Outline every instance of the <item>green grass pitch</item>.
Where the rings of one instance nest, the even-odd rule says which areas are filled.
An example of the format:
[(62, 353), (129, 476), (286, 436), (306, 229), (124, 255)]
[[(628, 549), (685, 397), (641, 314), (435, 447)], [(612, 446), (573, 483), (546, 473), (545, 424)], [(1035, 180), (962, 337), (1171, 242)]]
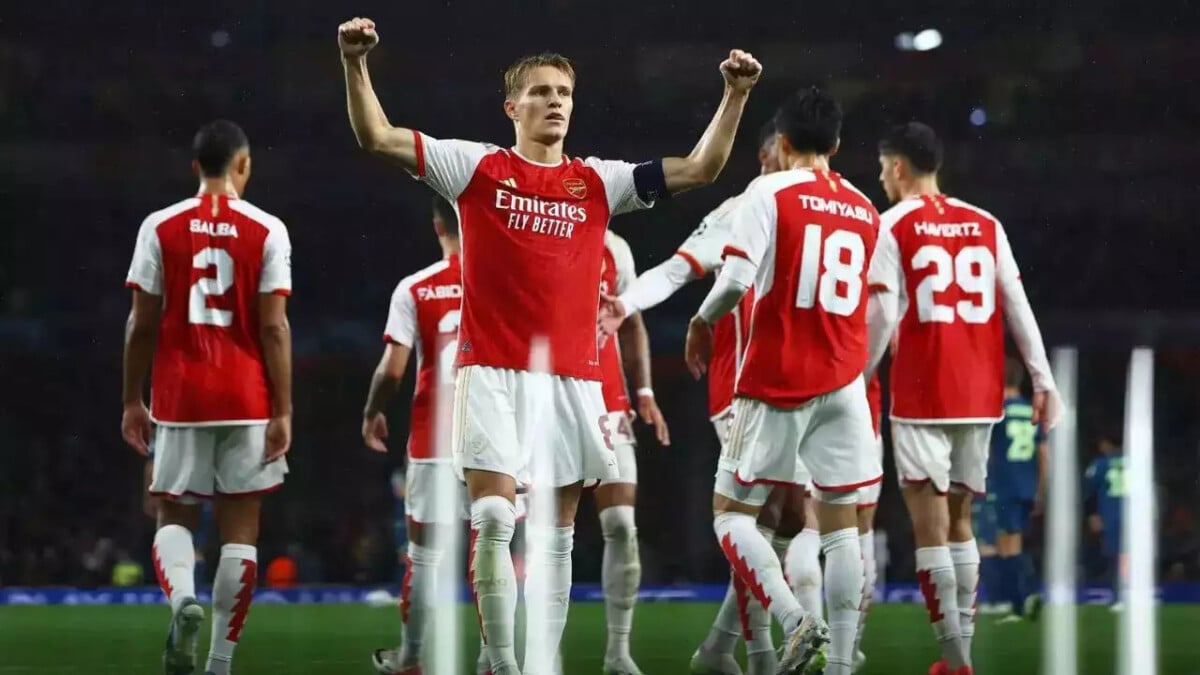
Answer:
[[(0, 675), (23, 673), (119, 673), (136, 675), (160, 673), (160, 653), (167, 621), (166, 606), (82, 606), (28, 607), (0, 606)], [(235, 672), (244, 674), (347, 675), (372, 673), (368, 657), (373, 648), (392, 645), (399, 632), (397, 611), (359, 605), (264, 605), (253, 607), (235, 659)], [(655, 602), (638, 606), (633, 639), (633, 654), (646, 675), (684, 675), (689, 658), (710, 623), (717, 607), (713, 604)], [(937, 653), (922, 607), (914, 605), (877, 605), (872, 612), (865, 639), (866, 675), (924, 675)], [(992, 617), (982, 617), (975, 640), (976, 672), (982, 675), (1033, 675), (1039, 672), (1042, 644), (1040, 624), (996, 625)], [(1200, 674), (1199, 606), (1160, 607), (1160, 675)], [(565, 675), (599, 674), (605, 637), (603, 605), (596, 603), (574, 603), (563, 646)], [(1117, 620), (1105, 607), (1083, 607), (1079, 614), (1079, 662), (1082, 675), (1108, 675), (1115, 672)], [(473, 609), (464, 605), (462, 624), (470, 639), (464, 673), (472, 673), (477, 644)], [(1156, 670), (1148, 667), (1139, 672), (1152, 675)], [(207, 629), (201, 643), (207, 648)]]

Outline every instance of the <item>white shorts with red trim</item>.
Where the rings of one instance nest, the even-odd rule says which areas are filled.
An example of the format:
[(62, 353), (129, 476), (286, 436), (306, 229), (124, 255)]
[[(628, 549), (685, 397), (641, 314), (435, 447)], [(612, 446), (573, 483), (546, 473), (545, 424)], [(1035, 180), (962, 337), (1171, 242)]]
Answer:
[(185, 503), (192, 503), (201, 498), (210, 498), (216, 495), (248, 495), (272, 491), (281, 487), (288, 470), (286, 458), (264, 465), (266, 424), (190, 427), (184, 426), (158, 426), (156, 431), (153, 475), (149, 490), (152, 495), (165, 497)]
[(981, 495), (985, 494), (988, 458), (992, 424), (967, 423), (963, 424), (917, 424), (893, 422), (893, 441), (899, 480), (905, 485), (931, 483), (938, 492), (944, 494), (953, 487), (960, 491), (968, 491)]
[(619, 477), (618, 462), (608, 425), (608, 419), (599, 382), (517, 370), (471, 365), (458, 369), (455, 392), (452, 448), (455, 470), (461, 479), (465, 470), (483, 470), (512, 476), (519, 485), (531, 485), (533, 478), (535, 457), (544, 457), (550, 465), (548, 475), (553, 487), (560, 487), (588, 480), (611, 480)]
[(860, 376), (842, 388), (814, 399), (795, 409), (781, 409), (753, 399), (742, 397), (735, 398), (733, 428), (720, 464), (724, 469), (736, 465), (735, 476), (739, 483), (802, 484), (807, 470), (811, 477), (812, 491), (824, 501), (845, 502), (837, 494), (854, 493), (852, 503), (857, 500), (857, 489), (880, 482), (883, 470), (877, 456), (867, 450), (874, 445), (874, 434), (863, 381)]
[(410, 459), (405, 476), (405, 510), (410, 519), (422, 524), (451, 524), (470, 519), (470, 514), (465, 487), (455, 474), (452, 463), (448, 460), (416, 461)]
[[(859, 508), (866, 508), (876, 506), (880, 498), (883, 480), (858, 489), (858, 504)], [(875, 460), (881, 467), (883, 458), (883, 445), (882, 436), (876, 434), (872, 449), (874, 454)]]
[(617, 411), (608, 413), (603, 434), (611, 443), (617, 460), (618, 474), (616, 478), (601, 480), (599, 485), (622, 484), (637, 484), (636, 440), (633, 432), (630, 413)]

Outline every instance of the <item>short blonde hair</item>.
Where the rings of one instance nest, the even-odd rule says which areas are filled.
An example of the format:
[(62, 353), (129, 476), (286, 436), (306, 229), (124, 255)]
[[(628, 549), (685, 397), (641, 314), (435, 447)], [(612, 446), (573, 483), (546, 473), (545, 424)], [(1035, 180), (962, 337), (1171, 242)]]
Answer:
[(572, 64), (569, 59), (557, 53), (545, 52), (540, 54), (523, 57), (511, 65), (506, 69), (504, 77), (506, 98), (513, 98), (519, 95), (523, 89), (529, 73), (539, 67), (548, 66), (556, 68), (571, 78), (571, 82), (575, 83), (575, 72)]

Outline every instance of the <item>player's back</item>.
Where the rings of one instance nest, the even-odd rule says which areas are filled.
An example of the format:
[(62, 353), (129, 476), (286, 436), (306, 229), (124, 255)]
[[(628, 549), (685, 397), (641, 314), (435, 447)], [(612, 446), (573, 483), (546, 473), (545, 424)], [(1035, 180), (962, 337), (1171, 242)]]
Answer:
[[(734, 241), (726, 253), (759, 260), (748, 348), (738, 379), (737, 393), (781, 407), (796, 407), (815, 397), (839, 389), (861, 375), (867, 360), (866, 308), (865, 297), (867, 263), (875, 247), (879, 217), (869, 200), (847, 181), (832, 171), (788, 170), (758, 178), (748, 190), (747, 200), (736, 217)], [(740, 245), (761, 250), (739, 251)]]
[(1012, 258), (1001, 223), (991, 214), (960, 200), (936, 194), (905, 199), (882, 215), (881, 250), (892, 247), (903, 277), (902, 314), (898, 332), (898, 348), (892, 365), (893, 419), (904, 421), (996, 422), (1002, 416), (1004, 360), (1003, 317), (998, 300), (998, 265)]
[(1036, 497), (1039, 482), (1038, 447), (1042, 440), (1042, 433), (1038, 425), (1033, 424), (1033, 409), (1029, 400), (1018, 395), (1004, 401), (1004, 419), (993, 427), (991, 451), (989, 456), (988, 491), (1005, 500), (1032, 500)]
[[(403, 279), (394, 291), (388, 329), (384, 339), (410, 345), (416, 356), (417, 372), (412, 409), (408, 450), (410, 459), (421, 461), (435, 458), (440, 445), (447, 457), (449, 446), (443, 438), (441, 443), (434, 442), (437, 429), (447, 427), (451, 414), (448, 394), (453, 391), (454, 373), (462, 296), (462, 275), (459, 255), (451, 255)], [(392, 325), (407, 321), (408, 326)], [(434, 416), (444, 425), (437, 426)]]
[(265, 422), (272, 416), (261, 349), (258, 313), (258, 293), (290, 294), (290, 244), (283, 222), (246, 201), (222, 195), (204, 195), (183, 201), (151, 215), (142, 223), (128, 285), (163, 297), (163, 307), (152, 379), (152, 413), (159, 424), (188, 424)]
[(1122, 455), (1103, 455), (1094, 460), (1087, 470), (1086, 475), (1089, 496), (1094, 497), (1096, 501), (1098, 511), (1104, 519), (1119, 518), (1121, 514), (1121, 502), (1125, 495), (1124, 459)]

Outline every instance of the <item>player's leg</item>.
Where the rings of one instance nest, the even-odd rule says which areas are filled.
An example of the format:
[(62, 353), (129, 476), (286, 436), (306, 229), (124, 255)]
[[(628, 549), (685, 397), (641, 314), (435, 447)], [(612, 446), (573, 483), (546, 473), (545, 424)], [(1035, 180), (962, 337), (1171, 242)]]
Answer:
[(601, 579), (605, 602), (607, 637), (604, 665), (605, 673), (640, 673), (631, 657), (629, 644), (635, 606), (641, 578), (641, 569), (635, 517), (637, 474), (634, 441), (627, 414), (621, 413), (609, 413), (608, 421), (620, 475), (615, 479), (602, 481), (594, 491), (594, 495), (604, 541)]
[(820, 559), (821, 547), (819, 519), (816, 512), (817, 504), (808, 489), (801, 488), (791, 494), (787, 531), (797, 531), (789, 543), (785, 561), (785, 572), (790, 585), (799, 602), (808, 611), (818, 616), (824, 616), (823, 589), (823, 577)]
[(472, 530), (468, 558), (468, 580), (474, 592), (481, 634), (494, 675), (515, 675), (519, 673), (514, 643), (514, 629), (518, 590), (511, 549), (516, 523), (516, 497), (517, 475), (527, 470), (528, 458), (518, 439), (516, 409), (518, 372), (510, 370), (478, 366), (465, 366), (457, 371), (453, 414), (452, 445), (455, 469), (460, 472), (467, 486)]
[(957, 598), (964, 655), (968, 666), (972, 664), (971, 649), (975, 628), (975, 613), (977, 592), (979, 583), (980, 556), (972, 528), (972, 498), (985, 496), (988, 459), (991, 442), (992, 424), (963, 424), (947, 428), (952, 435), (952, 450), (950, 474), (951, 488), (948, 503), (951, 518), (948, 540), (955, 571), (958, 593)]
[(858, 496), (857, 515), (861, 550), (864, 568), (864, 582), (862, 602), (860, 606), (860, 618), (855, 642), (853, 668), (854, 672), (859, 672), (866, 660), (862, 645), (868, 614), (874, 602), (878, 574), (875, 550), (874, 529), (873, 525), (882, 481), (866, 491), (860, 489)]
[(1001, 500), (996, 503), (997, 531), (996, 539), (997, 561), (1002, 577), (1001, 587), (1004, 591), (1004, 601), (1009, 607), (1010, 616), (1003, 618), (1002, 622), (1017, 620), (1024, 615), (1025, 602), (1030, 593), (1030, 580), (1025, 565), (1025, 555), (1023, 550), (1024, 506), (1019, 500)]
[(199, 631), (204, 618), (203, 608), (195, 599), (195, 536), (200, 520), (200, 507), (197, 496), (206, 497), (212, 494), (214, 487), (213, 450), (211, 435), (207, 430), (184, 427), (160, 427), (156, 430), (155, 455), (148, 492), (157, 502), (157, 526), (152, 553), (157, 580), (171, 606), (172, 616), (163, 655), (164, 669), (167, 675), (191, 673), (195, 666)]
[(568, 617), (573, 568), (572, 561), (574, 526), (578, 505), (582, 492), (582, 481), (557, 488), (555, 498), (557, 509), (553, 525), (546, 531), (526, 521), (526, 537), (538, 537), (537, 547), (544, 552), (543, 565), (529, 563), (525, 583), (527, 613), (531, 598), (541, 598), (544, 605), (546, 635), (535, 635), (533, 630), (527, 630), (524, 669), (525, 675), (548, 675), (556, 667), (560, 644)]
[(985, 602), (978, 603), (977, 614), (1001, 614), (1006, 612), (1005, 603), (1008, 593), (998, 552), (997, 541), (997, 511), (995, 495), (990, 493), (985, 499), (972, 500), (973, 527), (981, 559), (980, 568), (981, 585), (985, 592)]
[(952, 673), (966, 664), (957, 599), (957, 580), (949, 547), (950, 514), (946, 497), (949, 487), (951, 449), (950, 440), (944, 428), (938, 425), (914, 425), (897, 422), (892, 424), (898, 473), (903, 483), (903, 497), (913, 523), (919, 584), (934, 633), (941, 646), (944, 661)]

